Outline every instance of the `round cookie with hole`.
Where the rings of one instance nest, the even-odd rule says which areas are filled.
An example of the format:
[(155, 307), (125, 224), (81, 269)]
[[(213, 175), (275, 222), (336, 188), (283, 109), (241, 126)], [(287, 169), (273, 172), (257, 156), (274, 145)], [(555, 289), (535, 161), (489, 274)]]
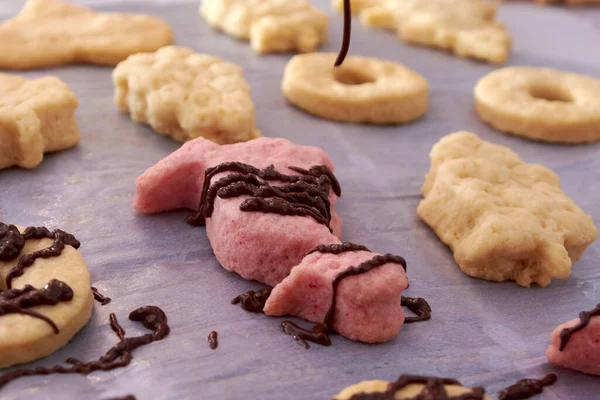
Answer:
[(334, 67), (336, 53), (310, 53), (293, 57), (286, 68), (282, 85), (283, 95), (295, 106), (314, 115), (331, 120), (345, 122), (379, 124), (398, 124), (412, 121), (422, 116), (428, 110), (428, 81), (418, 73), (398, 63), (372, 58), (349, 56), (340, 67)]
[(600, 140), (600, 79), (578, 74), (570, 73), (548, 68), (524, 67), (509, 67), (494, 71), (482, 78), (477, 84), (474, 91), (476, 109), (481, 119), (496, 128), (507, 133), (545, 142), (578, 144)]

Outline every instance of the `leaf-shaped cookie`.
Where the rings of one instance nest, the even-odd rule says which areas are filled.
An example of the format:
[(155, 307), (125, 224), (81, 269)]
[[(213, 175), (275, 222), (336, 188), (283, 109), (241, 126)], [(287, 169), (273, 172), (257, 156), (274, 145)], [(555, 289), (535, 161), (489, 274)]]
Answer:
[(151, 16), (110, 13), (100, 13), (86, 8), (75, 6), (55, 0), (28, 0), (21, 12), (16, 16), (0, 25), (0, 68), (13, 69), (32, 69), (74, 63), (89, 63), (103, 65), (115, 65), (130, 55), (144, 51), (154, 51), (173, 42), (173, 34), (169, 25), (160, 19)]

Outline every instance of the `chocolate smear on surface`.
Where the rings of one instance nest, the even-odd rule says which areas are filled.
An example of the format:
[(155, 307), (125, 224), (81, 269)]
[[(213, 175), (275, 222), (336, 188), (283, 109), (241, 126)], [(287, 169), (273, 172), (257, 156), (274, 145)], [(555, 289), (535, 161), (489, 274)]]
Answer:
[(479, 387), (472, 389), (471, 392), (455, 396), (450, 396), (445, 389), (445, 385), (463, 385), (455, 379), (408, 375), (401, 375), (395, 382), (391, 383), (385, 392), (371, 393), (359, 393), (352, 396), (349, 400), (394, 400), (397, 391), (401, 390), (409, 385), (416, 384), (422, 384), (424, 386), (420, 393), (404, 400), (483, 400), (485, 395), (485, 390)]
[[(297, 167), (287, 167), (301, 175), (286, 175), (275, 170), (273, 165), (263, 169), (259, 169), (253, 166), (238, 162), (226, 162), (205, 170), (205, 176), (198, 213), (187, 218), (186, 222), (191, 225), (198, 226), (204, 225), (206, 218), (210, 218), (214, 209), (214, 202), (217, 197), (226, 199), (245, 195), (251, 196), (240, 205), (241, 211), (275, 213), (282, 215), (303, 216), (309, 216), (313, 218), (319, 223), (325, 225), (331, 230), (329, 225), (331, 218), (329, 195), (331, 189), (338, 196), (342, 195), (339, 183), (327, 166), (313, 166), (308, 170)], [(210, 182), (216, 174), (231, 172), (214, 183)], [(284, 185), (271, 186), (267, 181), (283, 181)]]
[(548, 374), (542, 380), (534, 379), (524, 379), (517, 381), (517, 383), (504, 389), (499, 392), (499, 400), (525, 400), (543, 392), (543, 388), (554, 384), (557, 380), (557, 376), (554, 374)]
[(231, 304), (240, 304), (242, 309), (249, 312), (256, 313), (262, 313), (267, 300), (271, 293), (272, 289), (270, 288), (264, 288), (257, 291), (251, 290), (245, 293), (239, 295), (232, 299)]
[(89, 362), (83, 362), (73, 358), (69, 358), (65, 362), (71, 366), (63, 366), (59, 365), (49, 368), (44, 367), (16, 369), (0, 375), (0, 388), (15, 379), (27, 376), (38, 375), (63, 374), (82, 374), (86, 375), (92, 372), (100, 370), (106, 371), (129, 365), (133, 358), (132, 353), (137, 348), (165, 338), (170, 332), (165, 313), (159, 308), (154, 306), (145, 306), (132, 311), (129, 316), (130, 320), (142, 323), (144, 327), (153, 332), (135, 337), (125, 337), (125, 332), (113, 313), (110, 317), (111, 327), (119, 337), (119, 342), (97, 360)]
[(213, 331), (208, 335), (207, 340), (211, 349), (215, 350), (218, 346), (218, 333), (217, 331)]
[(370, 252), (370, 250), (365, 246), (352, 243), (348, 242), (343, 242), (345, 243), (339, 244), (319, 245), (314, 248), (308, 252), (305, 256), (317, 252), (327, 254), (340, 254), (346, 252), (362, 251), (366, 251)]
[(561, 352), (564, 350), (573, 334), (585, 328), (589, 323), (592, 317), (600, 316), (600, 304), (598, 304), (593, 310), (589, 311), (584, 311), (579, 314), (580, 320), (578, 324), (572, 327), (563, 329), (560, 334), (560, 340), (561, 340), (559, 349)]
[(350, 47), (351, 31), (352, 16), (351, 9), (351, 0), (343, 0), (343, 9), (344, 21), (343, 36), (342, 45), (339, 53), (334, 64), (334, 67), (338, 67), (342, 64), (346, 57)]
[(340, 282), (345, 278), (350, 276), (359, 275), (370, 271), (373, 269), (388, 263), (393, 263), (400, 264), (406, 271), (406, 261), (402, 257), (389, 254), (375, 256), (371, 259), (362, 263), (356, 267), (352, 266), (341, 272), (336, 275), (332, 282), (332, 301), (323, 323), (318, 323), (310, 330), (302, 328), (288, 319), (281, 324), (281, 328), (283, 332), (294, 337), (296, 340), (301, 342), (307, 349), (311, 347), (306, 343), (309, 341), (327, 346), (331, 344), (328, 334), (332, 329), (337, 296), (337, 289)]
[(99, 291), (96, 287), (91, 287), (91, 289), (93, 293), (94, 299), (99, 302), (102, 306), (109, 304), (111, 302), (111, 298), (103, 295)]
[(416, 297), (418, 298), (413, 298), (405, 296), (401, 296), (401, 305), (406, 307), (413, 313), (417, 315), (414, 317), (405, 317), (405, 323), (411, 323), (429, 320), (431, 317), (431, 307), (424, 298)]
[(55, 334), (59, 334), (59, 329), (55, 323), (49, 318), (35, 311), (28, 309), (33, 307), (47, 305), (55, 305), (61, 302), (66, 302), (72, 300), (73, 296), (73, 290), (64, 282), (54, 279), (49, 282), (41, 289), (37, 289), (30, 285), (27, 285), (19, 289), (11, 289), (0, 293), (0, 317), (9, 314), (19, 314), (28, 315), (43, 320), (51, 326)]

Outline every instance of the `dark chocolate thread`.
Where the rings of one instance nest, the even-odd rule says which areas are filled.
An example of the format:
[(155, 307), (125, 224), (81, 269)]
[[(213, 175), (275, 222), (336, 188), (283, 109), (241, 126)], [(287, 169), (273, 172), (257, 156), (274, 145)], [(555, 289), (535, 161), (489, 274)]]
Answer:
[(306, 341), (309, 341), (327, 346), (331, 344), (328, 334), (332, 329), (337, 296), (337, 288), (340, 282), (345, 278), (350, 276), (362, 274), (387, 263), (393, 263), (400, 264), (406, 272), (406, 261), (402, 257), (389, 254), (378, 255), (369, 260), (364, 262), (357, 266), (352, 266), (341, 272), (336, 275), (332, 282), (332, 301), (323, 323), (318, 323), (310, 330), (304, 329), (291, 321), (287, 320), (281, 324), (281, 330), (285, 333), (294, 337), (294, 339), (304, 345), (305, 348), (311, 348)]
[(130, 313), (129, 318), (130, 320), (142, 323), (144, 327), (153, 332), (136, 337), (124, 338), (125, 332), (118, 322), (114, 313), (110, 316), (111, 327), (119, 337), (119, 342), (97, 360), (85, 363), (73, 358), (68, 358), (65, 362), (72, 365), (68, 367), (57, 365), (51, 368), (42, 367), (17, 369), (0, 375), (0, 389), (11, 381), (24, 376), (41, 375), (47, 375), (56, 373), (63, 374), (87, 374), (99, 370), (107, 371), (129, 365), (133, 358), (132, 353), (137, 348), (165, 338), (170, 332), (165, 313), (159, 308), (154, 306), (145, 306), (137, 309)]
[(316, 252), (329, 254), (333, 254), (337, 255), (345, 252), (362, 251), (366, 251), (370, 252), (370, 250), (365, 246), (352, 243), (348, 242), (343, 242), (345, 243), (339, 244), (319, 245), (314, 248), (308, 252), (305, 256)]
[(107, 399), (105, 400), (136, 400), (135, 396), (131, 395), (126, 395), (122, 397), (118, 397)]
[(251, 290), (245, 293), (239, 295), (232, 299), (231, 304), (237, 304), (241, 303), (241, 308), (249, 312), (258, 313), (262, 313), (267, 300), (271, 293), (272, 289), (270, 288), (264, 288), (257, 291)]
[(105, 296), (99, 292), (99, 290), (95, 287), (91, 287), (91, 289), (93, 293), (94, 299), (99, 302), (102, 306), (106, 305), (110, 303), (112, 299), (109, 297)]
[(401, 296), (401, 305), (406, 307), (417, 316), (413, 317), (405, 317), (404, 323), (411, 323), (425, 321), (431, 319), (431, 307), (424, 298), (413, 298), (405, 296)]
[(214, 331), (213, 331), (208, 335), (207, 340), (211, 349), (215, 350), (218, 346), (218, 332)]
[[(214, 209), (214, 202), (217, 196), (221, 198), (230, 198), (245, 195), (253, 196), (246, 200), (240, 207), (244, 211), (252, 211), (276, 213), (284, 215), (292, 215), (311, 216), (319, 222), (328, 226), (331, 219), (329, 196), (329, 191), (333, 190), (336, 195), (341, 196), (341, 189), (339, 183), (327, 166), (313, 166), (308, 170), (297, 167), (287, 167), (302, 175), (285, 175), (275, 170), (273, 165), (261, 170), (253, 166), (238, 162), (226, 162), (205, 170), (205, 179), (203, 185), (199, 207), (197, 213), (187, 218), (186, 222), (191, 225), (199, 226), (205, 224), (205, 219), (210, 217)], [(211, 186), (211, 180), (217, 173), (233, 172), (220, 179)], [(271, 180), (277, 180), (288, 184), (280, 186), (271, 186), (266, 182)]]
[(61, 302), (66, 302), (72, 300), (73, 296), (73, 290), (64, 282), (54, 279), (49, 282), (41, 289), (37, 289), (30, 285), (27, 285), (20, 289), (10, 289), (4, 292), (0, 293), (0, 317), (8, 314), (15, 313), (27, 315), (43, 320), (51, 326), (55, 334), (59, 334), (59, 329), (55, 323), (49, 318), (28, 308), (45, 305), (55, 305)]
[(542, 393), (545, 386), (553, 385), (557, 380), (557, 376), (554, 374), (548, 374), (542, 380), (532, 379), (520, 379), (517, 383), (506, 388), (500, 391), (498, 395), (500, 400), (522, 400), (527, 399), (535, 395)]
[(385, 392), (367, 393), (359, 393), (352, 396), (349, 400), (395, 400), (396, 392), (412, 384), (420, 384), (424, 385), (422, 392), (413, 397), (405, 399), (407, 400), (484, 400), (485, 390), (480, 387), (473, 388), (471, 392), (456, 396), (449, 396), (445, 389), (445, 385), (463, 385), (455, 379), (408, 375), (401, 375), (395, 382), (391, 383)]
[(584, 311), (579, 314), (580, 320), (578, 324), (572, 327), (563, 329), (560, 334), (560, 340), (561, 340), (559, 349), (561, 352), (564, 350), (573, 334), (585, 328), (589, 323), (592, 317), (600, 315), (600, 303), (594, 309), (588, 312)]
[(334, 67), (337, 67), (341, 65), (345, 59), (349, 50), (350, 45), (351, 33), (351, 24), (352, 20), (351, 9), (351, 0), (343, 0), (343, 9), (344, 21), (343, 36), (342, 45), (339, 53), (334, 64)]

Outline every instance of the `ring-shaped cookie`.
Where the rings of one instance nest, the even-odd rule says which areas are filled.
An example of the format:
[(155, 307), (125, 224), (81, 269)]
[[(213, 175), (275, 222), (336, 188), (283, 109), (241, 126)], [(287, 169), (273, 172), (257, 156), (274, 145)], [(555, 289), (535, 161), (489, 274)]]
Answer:
[(405, 123), (417, 119), (428, 110), (428, 81), (418, 73), (398, 63), (378, 59), (353, 56), (347, 57), (341, 67), (333, 68), (336, 54), (326, 53), (311, 53), (296, 56), (289, 62), (286, 68), (282, 85), (283, 94), (294, 105), (314, 115), (337, 121), (360, 123), (385, 124)]
[(600, 79), (546, 68), (524, 67), (509, 67), (494, 71), (482, 78), (477, 84), (474, 90), (476, 110), (483, 121), (502, 131), (540, 141), (562, 143), (581, 143), (592, 142), (600, 139)]

